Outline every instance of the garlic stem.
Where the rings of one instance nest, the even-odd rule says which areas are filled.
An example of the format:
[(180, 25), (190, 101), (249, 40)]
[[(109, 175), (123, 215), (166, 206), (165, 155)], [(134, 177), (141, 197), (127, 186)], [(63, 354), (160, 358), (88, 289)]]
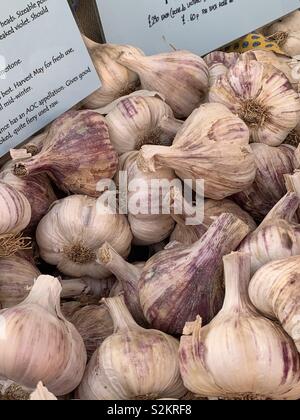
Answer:
[(167, 155), (174, 157), (176, 160), (176, 156), (174, 155), (174, 151), (171, 147), (163, 146), (156, 146), (154, 145), (150, 147), (142, 147), (142, 151), (138, 157), (137, 162), (138, 168), (143, 172), (156, 172), (157, 163), (163, 165), (168, 162), (168, 159), (164, 159)]
[[(51, 276), (43, 275), (37, 279), (32, 288), (30, 294), (24, 301), (21, 305), (30, 304), (35, 304), (45, 309), (49, 312), (56, 316), (61, 315), (60, 306), (60, 297), (62, 289), (61, 285), (58, 279)], [(47, 291), (47, 293), (44, 292)]]
[(123, 330), (130, 330), (133, 328), (139, 328), (139, 327), (134, 320), (129, 311), (127, 307), (123, 296), (118, 296), (116, 297), (103, 299), (102, 301), (108, 308), (114, 324), (114, 334)]
[(241, 312), (245, 312), (251, 305), (250, 299), (248, 294), (248, 290), (251, 273), (251, 258), (248, 254), (240, 252), (236, 252), (223, 257), (224, 265), (225, 284), (226, 290), (224, 304), (222, 310), (226, 311)]
[(294, 193), (287, 193), (275, 206), (269, 213), (258, 228), (259, 230), (267, 224), (277, 219), (282, 219), (287, 221), (291, 223), (300, 204), (300, 198)]
[(290, 192), (295, 192), (300, 199), (300, 172), (298, 171), (297, 171), (292, 175), (288, 174), (284, 176), (285, 181), (287, 189)]

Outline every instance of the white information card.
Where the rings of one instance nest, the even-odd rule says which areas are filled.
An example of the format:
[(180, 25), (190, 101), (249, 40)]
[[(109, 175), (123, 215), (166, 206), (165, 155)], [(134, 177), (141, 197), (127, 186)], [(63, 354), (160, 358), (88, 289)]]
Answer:
[(300, 0), (96, 0), (105, 37), (107, 42), (118, 43), (128, 43), (140, 47), (148, 54), (153, 54), (170, 50), (170, 44), (179, 49), (188, 49), (201, 55), (205, 54), (226, 44), (299, 8)]
[(0, 157), (25, 140), (100, 87), (100, 81), (82, 39), (74, 18), (68, 4), (67, 0), (38, 0), (34, 1), (18, 0), (1, 1), (0, 12)]

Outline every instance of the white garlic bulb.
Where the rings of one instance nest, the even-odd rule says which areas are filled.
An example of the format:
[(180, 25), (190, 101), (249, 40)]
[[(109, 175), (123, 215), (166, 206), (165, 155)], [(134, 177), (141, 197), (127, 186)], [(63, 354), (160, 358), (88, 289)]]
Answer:
[(107, 338), (91, 359), (82, 382), (78, 390), (78, 397), (83, 400), (128, 400), (168, 398), (168, 397), (181, 398), (186, 392), (180, 376), (178, 360), (178, 352), (179, 344), (176, 339), (159, 331), (143, 329), (135, 323), (127, 308), (122, 297), (104, 299), (113, 320), (115, 329), (113, 335)]
[(6, 257), (14, 254), (21, 249), (27, 249), (29, 245), (27, 238), (22, 238), (21, 233), (28, 225), (31, 219), (31, 207), (29, 202), (25, 196), (10, 185), (0, 181), (0, 257)]
[(132, 238), (132, 234), (125, 215), (114, 214), (106, 208), (104, 204), (100, 201), (90, 197), (78, 195), (74, 195), (57, 202), (46, 216), (42, 220), (37, 229), (36, 237), (40, 252), (41, 257), (50, 264), (57, 266), (60, 271), (68, 276), (81, 277), (87, 276), (93, 278), (100, 278), (109, 277), (110, 273), (104, 268), (96, 262), (96, 253), (106, 240), (123, 256), (127, 257), (130, 251)]
[(143, 146), (138, 159), (139, 168), (145, 172), (153, 172), (161, 167), (168, 167), (173, 169), (182, 180), (193, 180), (194, 184), (199, 180), (204, 180), (205, 184), (204, 197), (220, 200), (243, 190), (251, 185), (255, 177), (256, 169), (252, 152), (249, 146), (249, 130), (244, 122), (221, 104), (204, 104), (194, 111), (178, 132), (171, 147), (157, 146)]
[(13, 382), (29, 390), (34, 390), (38, 382), (42, 380), (46, 387), (57, 396), (65, 395), (73, 391), (79, 384), (84, 373), (87, 359), (83, 341), (73, 325), (66, 321), (60, 310), (60, 299), (61, 287), (58, 280), (50, 276), (39, 276), (26, 300), (18, 306), (0, 311), (1, 326), (0, 343), (0, 377)]
[(250, 400), (265, 399), (300, 399), (300, 357), (293, 342), (278, 325), (260, 315), (251, 304), (248, 293), (248, 289), (250, 278), (250, 259), (248, 255), (241, 253), (234, 253), (224, 258), (226, 297), (222, 310), (208, 326), (202, 328), (200, 316), (195, 322), (186, 324), (180, 347), (180, 367), (185, 386), (192, 392), (203, 397), (214, 398)]
[(162, 100), (159, 97), (143, 95), (145, 96), (133, 96), (127, 97), (119, 101), (115, 107), (110, 111), (106, 117), (106, 121), (109, 128), (110, 140), (116, 151), (120, 154), (138, 150), (145, 144), (171, 145), (179, 129), (183, 123), (175, 118), (172, 109)]
[(272, 25), (268, 27), (266, 32), (270, 41), (275, 41), (284, 52), (287, 55), (292, 57), (300, 54), (300, 11), (298, 10), (293, 13), (285, 17)]
[(168, 53), (155, 55), (149, 57), (139, 56), (129, 51), (123, 53), (120, 57), (118, 61), (125, 66), (139, 75), (143, 89), (157, 91), (165, 97), (167, 103), (172, 109), (177, 118), (187, 118), (205, 99), (209, 85), (209, 74), (207, 66), (204, 60), (200, 57), (187, 51), (173, 51)]
[(272, 66), (256, 61), (241, 61), (231, 67), (226, 75), (220, 77), (217, 81), (211, 88), (209, 95), (209, 100), (213, 103), (217, 102), (226, 105), (232, 112), (240, 117), (248, 126), (250, 130), (251, 136), (253, 142), (262, 143), (272, 146), (277, 146), (281, 144), (292, 130), (297, 126), (300, 115), (300, 100), (299, 96), (293, 89), (286, 76)]
[(294, 341), (300, 354), (300, 257), (296, 256), (272, 262), (264, 266), (255, 274), (250, 283), (249, 292), (250, 298), (255, 307), (264, 315), (272, 319), (277, 319), (281, 324), (284, 329)]
[(101, 80), (102, 86), (92, 94), (85, 99), (83, 103), (86, 108), (93, 109), (99, 108), (107, 105), (116, 99), (132, 92), (138, 88), (139, 84), (139, 79), (137, 74), (119, 63), (118, 59), (121, 54), (126, 51), (130, 51), (134, 55), (141, 56), (143, 55), (142, 51), (134, 47), (125, 45), (103, 44), (99, 44), (83, 36), (86, 45), (88, 49), (97, 72)]
[[(132, 204), (136, 202), (136, 208), (128, 207), (128, 219), (134, 239), (133, 243), (137, 245), (150, 245), (158, 243), (169, 237), (174, 228), (175, 224), (171, 214), (164, 214), (164, 197), (169, 190), (169, 184), (167, 184), (167, 189), (165, 192), (162, 184), (166, 181), (175, 184), (177, 180), (181, 186), (181, 181), (178, 180), (173, 170), (168, 168), (160, 168), (153, 173), (147, 173), (143, 172), (139, 169), (137, 159), (140, 153), (136, 152), (132, 152), (123, 155), (120, 159), (119, 170), (127, 172), (128, 186), (128, 202)], [(130, 183), (137, 187), (134, 189), (130, 189)], [(156, 214), (152, 214), (154, 208)]]

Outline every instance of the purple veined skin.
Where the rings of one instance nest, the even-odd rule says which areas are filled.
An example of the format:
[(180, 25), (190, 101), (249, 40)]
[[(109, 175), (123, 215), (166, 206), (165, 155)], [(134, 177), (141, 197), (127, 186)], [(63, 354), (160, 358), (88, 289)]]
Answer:
[(225, 286), (226, 290), (224, 304), (221, 310), (208, 326), (202, 326), (201, 317), (197, 317), (196, 321), (186, 324), (181, 340), (179, 353), (181, 374), (185, 385), (191, 392), (202, 397), (232, 400), (296, 400), (300, 398), (300, 356), (293, 342), (278, 324), (264, 317), (255, 309), (250, 300), (248, 292), (250, 278), (250, 256), (244, 253), (236, 252), (224, 257)]
[(264, 265), (272, 261), (296, 255), (300, 255), (300, 225), (294, 222), (300, 203), (300, 197), (295, 193), (289, 192), (283, 197), (269, 213), (260, 226), (243, 241), (239, 249), (242, 252), (251, 254), (251, 273), (253, 274)]
[(101, 195), (97, 190), (97, 184), (101, 179), (112, 178), (117, 170), (118, 161), (118, 157), (110, 142), (108, 127), (104, 118), (100, 115), (92, 111), (69, 111), (56, 120), (49, 128), (48, 133), (44, 140), (42, 149), (38, 154), (28, 159), (23, 160), (16, 163), (14, 171), (15, 175), (22, 177), (44, 173), (47, 173), (61, 190), (77, 194), (83, 194), (94, 197)]
[(140, 302), (145, 316), (152, 327), (173, 335), (180, 335), (186, 322), (191, 321), (200, 313), (204, 324), (208, 323), (218, 312), (222, 307), (224, 295), (222, 264), (223, 256), (235, 250), (249, 232), (249, 227), (232, 214), (223, 214), (212, 224), (205, 235), (192, 246), (176, 246), (158, 253), (147, 262), (142, 272), (139, 284), (139, 292)]

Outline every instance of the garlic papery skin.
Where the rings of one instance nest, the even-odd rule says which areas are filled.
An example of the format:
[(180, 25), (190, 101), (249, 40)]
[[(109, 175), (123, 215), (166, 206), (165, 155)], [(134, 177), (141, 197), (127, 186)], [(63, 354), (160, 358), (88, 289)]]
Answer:
[(145, 144), (164, 145), (170, 146), (183, 122), (175, 119), (172, 109), (164, 101), (157, 97), (153, 96), (131, 96), (122, 100), (110, 111), (106, 117), (106, 121), (109, 128), (110, 139), (115, 150), (120, 154), (138, 150)]
[(209, 325), (202, 327), (201, 318), (197, 318), (195, 322), (187, 323), (180, 344), (180, 364), (181, 374), (185, 385), (190, 391), (199, 396), (212, 398), (250, 400), (285, 399), (300, 399), (300, 357), (293, 342), (286, 334), (279, 325), (265, 318), (255, 310), (249, 299), (248, 290), (250, 278), (250, 257), (243, 253), (234, 253), (224, 257), (224, 263), (226, 294), (225, 301), (222, 309)]
[(57, 398), (51, 393), (50, 393), (46, 387), (44, 387), (42, 382), (39, 382), (36, 389), (30, 396), (30, 400), (34, 401), (45, 400), (43, 401), (50, 400), (56, 400), (57, 402)]
[(29, 389), (33, 390), (41, 379), (50, 392), (58, 396), (65, 395), (73, 391), (79, 384), (83, 376), (87, 358), (83, 341), (73, 325), (66, 321), (60, 310), (60, 300), (61, 286), (58, 280), (50, 276), (40, 276), (35, 283), (28, 297), (19, 305), (9, 309), (5, 309), (0, 312), (1, 323), (0, 350), (0, 377), (7, 379)]
[(266, 317), (278, 320), (284, 329), (294, 341), (299, 353), (300, 353), (300, 261), (300, 256), (296, 256), (272, 262), (264, 266), (255, 274), (250, 283), (249, 292), (250, 298), (255, 307)]
[(144, 316), (139, 297), (139, 282), (145, 263), (140, 263), (136, 265), (130, 264), (123, 259), (107, 242), (100, 249), (98, 253), (98, 262), (117, 277), (119, 284), (118, 290), (114, 290), (114, 296), (116, 296), (120, 290), (124, 294), (124, 298), (127, 306), (133, 317), (138, 324), (142, 326), (146, 326), (147, 322)]
[(266, 33), (271, 41), (275, 41), (280, 47), (285, 54), (292, 57), (300, 54), (300, 31), (299, 27), (300, 23), (300, 14), (299, 9), (293, 13), (285, 17), (279, 21), (268, 27)]
[(139, 86), (139, 79), (137, 74), (119, 63), (118, 59), (121, 54), (128, 51), (135, 55), (139, 56), (143, 55), (142, 51), (134, 47), (125, 45), (103, 44), (96, 43), (84, 36), (83, 37), (86, 45), (88, 49), (97, 72), (100, 78), (102, 85), (99, 89), (89, 96), (83, 101), (83, 105), (87, 108), (94, 109), (106, 106), (115, 100), (136, 90)]
[(117, 280), (113, 277), (109, 277), (101, 280), (87, 277), (82, 277), (84, 278), (67, 279), (61, 280), (62, 287), (62, 291), (61, 295), (62, 299), (76, 299), (83, 303), (90, 303), (91, 300), (97, 303), (102, 299), (109, 296), (112, 288), (115, 284)]
[(33, 285), (35, 280), (39, 277), (40, 273), (38, 269), (31, 263), (25, 259), (15, 255), (13, 257), (0, 258), (0, 308), (8, 308), (19, 304), (27, 297)]
[(299, 96), (293, 89), (286, 76), (272, 66), (255, 61), (240, 61), (235, 66), (231, 67), (226, 75), (220, 77), (210, 90), (209, 97), (210, 102), (218, 102), (228, 107), (233, 113), (237, 115), (248, 125), (251, 135), (252, 142), (263, 143), (272, 146), (279, 146), (286, 138), (289, 133), (297, 126), (300, 116), (300, 100)]
[(196, 180), (204, 180), (205, 197), (218, 200), (223, 199), (247, 188), (251, 185), (255, 177), (256, 169), (253, 155), (249, 145), (249, 130), (243, 121), (228, 110), (223, 104), (206, 104), (194, 111), (177, 134), (172, 147), (154, 146), (144, 146), (139, 154), (138, 163), (140, 169), (146, 172), (154, 171), (162, 166), (172, 168), (182, 180), (192, 179), (196, 185)]
[(104, 118), (95, 112), (89, 111), (69, 111), (56, 120), (51, 126), (45, 139), (41, 151), (36, 155), (28, 159), (16, 162), (14, 171), (15, 175), (22, 177), (35, 175), (43, 173), (47, 173), (61, 190), (77, 194), (85, 194), (94, 197), (101, 195), (97, 190), (97, 184), (102, 179), (112, 178), (115, 174), (118, 163), (118, 157), (110, 142), (108, 127)]
[(11, 161), (3, 167), (0, 173), (0, 179), (22, 193), (27, 198), (31, 205), (31, 220), (27, 230), (34, 230), (41, 219), (46, 214), (50, 207), (57, 199), (50, 182), (49, 178), (45, 174), (41, 174), (24, 178), (17, 177), (14, 173), (14, 167), (16, 162)]
[(130, 52), (124, 52), (120, 57), (118, 61), (125, 66), (139, 75), (143, 89), (156, 91), (163, 95), (167, 103), (172, 109), (176, 118), (186, 118), (204, 101), (209, 87), (209, 73), (208, 68), (204, 60), (200, 57), (187, 51), (173, 51), (171, 52), (147, 57), (135, 55)]
[(74, 195), (57, 202), (46, 216), (42, 220), (37, 228), (36, 237), (40, 252), (41, 257), (48, 263), (57, 267), (63, 274), (77, 278), (88, 277), (99, 279), (108, 277), (112, 274), (102, 266), (96, 262), (98, 249), (107, 241), (111, 244), (118, 253), (124, 257), (128, 256), (130, 252), (132, 239), (132, 234), (127, 219), (124, 215), (113, 214), (112, 209), (108, 208), (100, 201), (91, 197), (79, 195)]
[(241, 54), (237, 53), (227, 53), (220, 51), (216, 51), (207, 55), (204, 59), (207, 64), (209, 68), (210, 82), (210, 87), (213, 86), (220, 76), (227, 74), (229, 68), (234, 65), (238, 60)]
[(23, 238), (20, 233), (27, 227), (31, 219), (31, 207), (29, 202), (25, 196), (7, 183), (0, 181), (0, 257), (8, 257), (13, 255), (18, 251), (22, 249), (27, 249), (30, 245), (28, 238)]
[(77, 310), (69, 317), (67, 317), (68, 321), (72, 323), (80, 334), (84, 341), (88, 356), (88, 360), (92, 357), (94, 353), (100, 346), (106, 338), (112, 335), (114, 330), (113, 326), (113, 322), (108, 310), (105, 305), (101, 304), (100, 306), (90, 305), (83, 307)]
[(179, 344), (176, 339), (160, 331), (143, 329), (136, 324), (125, 305), (123, 296), (105, 299), (104, 303), (108, 308), (114, 324), (114, 334), (105, 340), (101, 346), (95, 353), (90, 362), (78, 391), (78, 395), (81, 400), (130, 400), (168, 398), (179, 398), (185, 395), (186, 391), (182, 383), (179, 370), (178, 355)]
[(300, 204), (300, 200), (296, 193), (287, 193), (276, 205), (269, 213), (262, 223), (254, 232), (250, 233), (242, 243), (239, 250), (251, 255), (251, 273), (253, 274), (264, 265), (272, 261), (297, 255), (300, 255), (300, 230), (298, 224), (292, 223)]
[(224, 296), (223, 289), (222, 260), (223, 256), (235, 250), (248, 233), (250, 229), (242, 221), (232, 214), (222, 214), (210, 227), (205, 235), (193, 245), (172, 247), (157, 254), (148, 261), (143, 270), (139, 281), (140, 301), (145, 316), (152, 327), (173, 335), (180, 335), (186, 322), (193, 320), (200, 313), (206, 325), (218, 312), (222, 306)]
[[(128, 203), (136, 203), (133, 210), (130, 205), (128, 208), (128, 219), (134, 239), (133, 244), (140, 246), (145, 246), (158, 243), (168, 238), (174, 229), (175, 223), (171, 215), (171, 210), (165, 208), (164, 202), (165, 194), (170, 190), (170, 184), (175, 185), (177, 181), (181, 187), (181, 182), (176, 176), (174, 170), (167, 168), (159, 168), (153, 173), (149, 172), (147, 173), (139, 169), (137, 159), (140, 153), (136, 152), (132, 152), (123, 155), (120, 159), (119, 170), (127, 172), (128, 186)], [(166, 192), (164, 185), (166, 185)]]
[[(170, 241), (176, 241), (185, 245), (191, 245), (201, 238), (205, 233), (207, 228), (214, 222), (215, 218), (220, 216), (224, 213), (230, 213), (234, 215), (244, 222), (249, 227), (249, 231), (253, 231), (257, 228), (256, 224), (251, 216), (245, 211), (240, 208), (236, 203), (229, 199), (226, 199), (219, 201), (212, 200), (207, 198), (204, 202), (204, 218), (202, 226), (189, 226), (182, 222), (177, 224), (170, 238)], [(206, 229), (202, 229), (204, 225)]]
[(260, 222), (286, 193), (284, 174), (292, 174), (299, 165), (295, 156), (295, 150), (292, 146), (282, 145), (279, 147), (272, 147), (264, 144), (254, 143), (251, 146), (255, 159), (256, 167), (257, 165), (256, 177), (252, 186), (239, 193), (234, 196), (235, 201), (243, 208), (251, 214), (256, 220)]

